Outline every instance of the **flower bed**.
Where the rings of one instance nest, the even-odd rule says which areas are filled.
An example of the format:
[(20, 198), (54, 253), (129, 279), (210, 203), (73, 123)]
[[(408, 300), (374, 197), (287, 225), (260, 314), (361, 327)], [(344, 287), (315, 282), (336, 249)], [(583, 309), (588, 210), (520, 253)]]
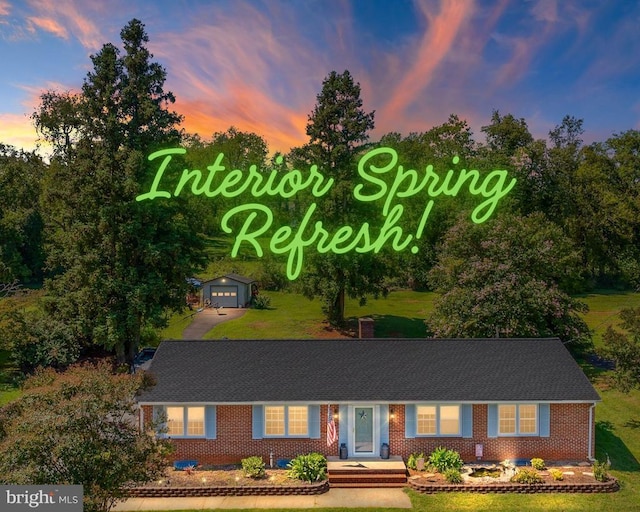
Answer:
[(291, 495), (305, 495), (320, 494), (328, 491), (329, 485), (327, 480), (311, 484), (294, 479), (288, 478), (286, 470), (276, 469), (267, 469), (265, 478), (256, 479), (245, 477), (242, 470), (237, 466), (226, 466), (221, 467), (198, 469), (191, 471), (177, 471), (172, 468), (167, 468), (162, 478), (145, 486), (131, 489), (129, 493), (131, 497), (189, 497), (212, 496)]
[[(496, 478), (487, 476), (479, 478), (469, 477), (470, 470), (464, 474), (463, 484), (449, 484), (441, 474), (420, 472), (411, 470), (409, 472), (408, 485), (416, 491), (427, 494), (439, 492), (509, 493), (553, 493), (557, 492), (574, 493), (589, 493), (616, 492), (619, 488), (617, 480), (611, 476), (606, 482), (596, 481), (590, 468), (576, 467), (563, 467), (549, 468), (536, 472), (542, 479), (541, 483), (530, 484), (511, 482), (510, 478), (513, 473), (505, 472)], [(554, 479), (552, 475), (553, 468), (561, 471), (563, 480), (559, 481)]]

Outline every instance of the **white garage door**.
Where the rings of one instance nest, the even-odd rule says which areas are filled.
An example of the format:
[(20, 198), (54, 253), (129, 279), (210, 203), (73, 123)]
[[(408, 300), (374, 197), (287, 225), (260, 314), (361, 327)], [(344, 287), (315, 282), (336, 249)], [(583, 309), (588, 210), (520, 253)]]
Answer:
[(238, 308), (238, 293), (237, 286), (211, 286), (211, 304), (217, 304), (221, 307), (229, 307)]

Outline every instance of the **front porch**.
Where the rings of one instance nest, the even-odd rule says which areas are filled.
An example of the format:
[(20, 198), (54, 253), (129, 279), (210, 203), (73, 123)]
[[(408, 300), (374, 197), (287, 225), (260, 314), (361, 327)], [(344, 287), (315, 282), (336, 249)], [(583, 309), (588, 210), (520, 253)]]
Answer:
[(392, 456), (388, 459), (382, 459), (378, 457), (370, 457), (343, 459), (331, 455), (327, 460), (328, 481), (331, 487), (402, 487), (406, 485), (407, 479), (407, 469), (401, 456)]

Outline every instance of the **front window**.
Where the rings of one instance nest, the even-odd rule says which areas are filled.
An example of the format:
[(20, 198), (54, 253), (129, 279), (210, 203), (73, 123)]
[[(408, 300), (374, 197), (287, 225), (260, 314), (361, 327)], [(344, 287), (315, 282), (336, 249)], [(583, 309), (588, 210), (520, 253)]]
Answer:
[(205, 411), (204, 407), (187, 407), (187, 418), (188, 424), (187, 431), (187, 435), (192, 436), (204, 436), (204, 423)]
[(460, 435), (460, 405), (418, 405), (416, 408), (417, 418), (416, 431), (417, 435), (432, 436), (455, 436)]
[(285, 437), (292, 436), (308, 436), (309, 429), (308, 424), (308, 406), (289, 406), (279, 405), (277, 406), (265, 406), (264, 410), (265, 418), (265, 436), (272, 436)]
[(184, 435), (184, 407), (167, 407), (167, 419), (168, 435), (180, 436)]
[(498, 412), (499, 419), (498, 430), (499, 435), (537, 435), (538, 411), (537, 404), (510, 404), (508, 405), (498, 405)]
[(265, 434), (269, 436), (283, 436), (285, 432), (284, 410), (284, 406), (265, 406)]
[(168, 436), (184, 436), (203, 437), (205, 434), (205, 409), (203, 406), (187, 407), (182, 407), (170, 406), (166, 408)]

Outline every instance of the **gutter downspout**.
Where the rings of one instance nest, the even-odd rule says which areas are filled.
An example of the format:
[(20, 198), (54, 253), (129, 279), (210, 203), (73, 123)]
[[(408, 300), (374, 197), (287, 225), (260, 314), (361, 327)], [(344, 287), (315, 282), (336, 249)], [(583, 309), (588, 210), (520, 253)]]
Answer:
[(596, 406), (596, 403), (593, 403), (589, 409), (589, 430), (588, 443), (589, 441), (588, 450), (588, 454), (587, 459), (592, 462), (595, 461), (592, 451), (593, 439), (594, 432), (593, 434), (594, 418), (594, 410)]

